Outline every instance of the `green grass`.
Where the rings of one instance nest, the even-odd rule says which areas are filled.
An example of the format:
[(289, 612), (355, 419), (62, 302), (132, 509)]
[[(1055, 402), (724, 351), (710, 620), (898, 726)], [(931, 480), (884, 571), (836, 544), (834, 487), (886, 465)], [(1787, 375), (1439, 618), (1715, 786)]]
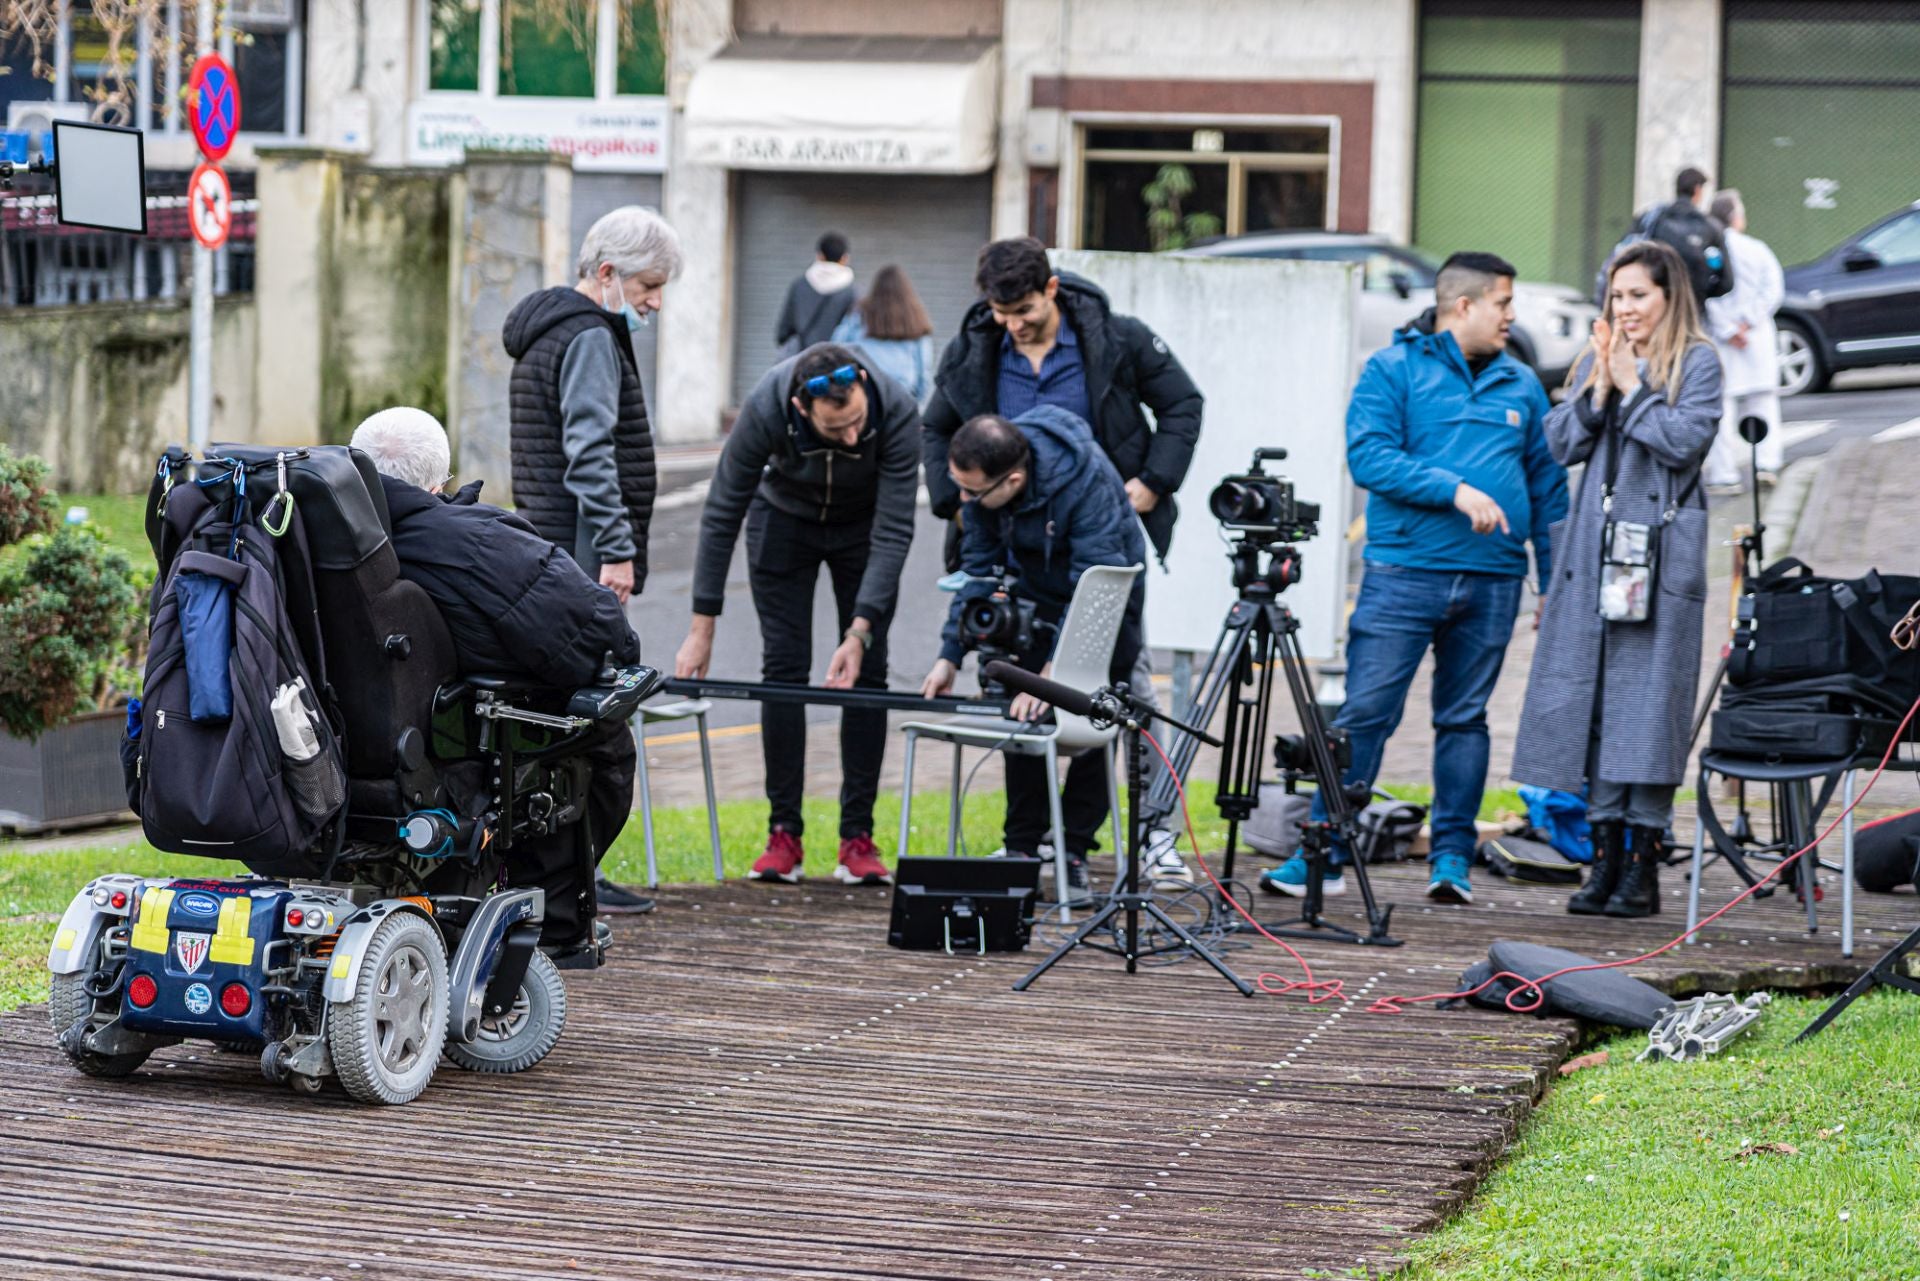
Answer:
[[(1460, 1215), (1433, 1235), (1414, 1241), (1404, 1281), (1507, 1281), (1511, 1278), (1583, 1279), (1828, 1278), (1863, 1281), (1920, 1276), (1920, 1005), (1913, 996), (1893, 992), (1864, 999), (1806, 1045), (1788, 1045), (1826, 1003), (1818, 999), (1778, 998), (1752, 1032), (1716, 1058), (1693, 1063), (1634, 1063), (1646, 1037), (1627, 1034), (1607, 1044), (1610, 1062), (1559, 1081), (1513, 1151)], [(1797, 1150), (1734, 1154), (1760, 1144), (1785, 1144)]]
[(90, 520), (108, 543), (126, 552), (137, 565), (150, 563), (153, 556), (144, 531), (145, 493), (136, 495), (66, 494), (56, 495), (56, 518), (63, 520), (69, 507), (80, 506), (88, 510)]

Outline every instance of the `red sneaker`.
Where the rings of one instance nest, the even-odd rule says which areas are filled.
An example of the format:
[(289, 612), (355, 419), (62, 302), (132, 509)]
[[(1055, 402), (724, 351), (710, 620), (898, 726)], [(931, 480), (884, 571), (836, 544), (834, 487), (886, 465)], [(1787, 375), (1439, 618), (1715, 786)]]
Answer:
[(893, 881), (892, 874), (881, 860), (870, 835), (863, 834), (841, 840), (837, 865), (834, 872), (835, 878), (846, 884), (875, 885), (890, 885)]
[(774, 829), (770, 834), (765, 850), (749, 871), (749, 880), (779, 881), (791, 884), (800, 882), (802, 877), (803, 847), (797, 835), (784, 829)]

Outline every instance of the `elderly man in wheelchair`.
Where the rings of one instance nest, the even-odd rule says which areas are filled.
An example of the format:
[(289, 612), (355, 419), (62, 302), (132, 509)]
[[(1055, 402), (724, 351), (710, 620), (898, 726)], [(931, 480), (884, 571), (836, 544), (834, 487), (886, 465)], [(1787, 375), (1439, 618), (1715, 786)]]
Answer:
[(512, 1074), (549, 1054), (565, 1025), (566, 995), (559, 968), (598, 965), (606, 942), (593, 926), (593, 872), (631, 798), (630, 716), (658, 685), (616, 600), (509, 513), (473, 502), (475, 486), (445, 498), (446, 437), (430, 416), (388, 411), (365, 424), (353, 447), (214, 446), (198, 463), (176, 448), (162, 458), (149, 499), (146, 527), (158, 564), (144, 705), (129, 710), (129, 797), (155, 847), (238, 860), (248, 874), (209, 880), (103, 875), (78, 893), (55, 931), (49, 1008), (58, 1045), (85, 1074), (128, 1076), (156, 1049), (190, 1038), (257, 1055), (265, 1078), (314, 1094), (331, 1075), (359, 1102), (406, 1103), (426, 1088), (443, 1055), (467, 1070)]

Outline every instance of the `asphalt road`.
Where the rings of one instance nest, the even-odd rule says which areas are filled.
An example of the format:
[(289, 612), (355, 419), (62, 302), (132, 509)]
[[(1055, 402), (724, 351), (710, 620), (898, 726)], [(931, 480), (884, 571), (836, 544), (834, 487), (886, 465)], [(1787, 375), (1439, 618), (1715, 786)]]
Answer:
[[(645, 592), (629, 608), (647, 662), (670, 669), (689, 622), (692, 569), (703, 497), (718, 449), (664, 452), (661, 496), (650, 537), (651, 568)], [(1845, 439), (1885, 434), (1920, 435), (1920, 365), (1841, 374), (1830, 392), (1791, 398), (1782, 405), (1788, 460), (1823, 454)], [(937, 656), (939, 631), (950, 598), (934, 585), (941, 574), (941, 527), (923, 508), (901, 587), (899, 608), (891, 632), (890, 683), (895, 689), (914, 690)], [(759, 680), (760, 636), (747, 585), (743, 539), (730, 568), (725, 610), (719, 622), (710, 674), (716, 679)], [(823, 575), (816, 589), (814, 681), (820, 681), (837, 637), (830, 591)], [(759, 704), (722, 701), (716, 705), (711, 720), (717, 726), (757, 724)], [(834, 709), (813, 708), (809, 723), (832, 722), (839, 714)], [(1204, 509), (1189, 501), (1184, 519), (1204, 519)], [(971, 671), (961, 677), (961, 692), (973, 691)]]

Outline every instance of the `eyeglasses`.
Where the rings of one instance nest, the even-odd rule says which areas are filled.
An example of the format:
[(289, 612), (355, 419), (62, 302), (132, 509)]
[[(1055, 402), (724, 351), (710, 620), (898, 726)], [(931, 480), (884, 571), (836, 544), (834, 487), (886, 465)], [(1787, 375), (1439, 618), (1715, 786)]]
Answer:
[(1020, 469), (1016, 467), (1005, 473), (982, 488), (974, 489), (961, 484), (957, 486), (963, 496), (974, 501), (978, 501), (996, 490), (1014, 475)]
[(830, 388), (844, 388), (852, 386), (858, 379), (859, 371), (856, 365), (848, 364), (834, 369), (828, 373), (808, 378), (802, 385), (804, 390), (809, 397), (819, 397), (828, 394)]

